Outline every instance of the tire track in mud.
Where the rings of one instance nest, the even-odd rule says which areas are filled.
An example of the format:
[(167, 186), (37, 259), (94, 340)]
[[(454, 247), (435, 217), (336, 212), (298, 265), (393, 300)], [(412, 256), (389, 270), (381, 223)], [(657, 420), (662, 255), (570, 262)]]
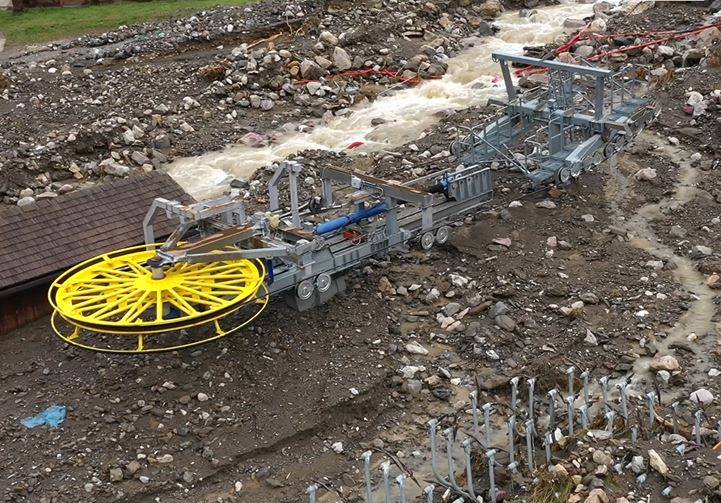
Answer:
[[(673, 248), (662, 243), (651, 226), (652, 221), (664, 219), (667, 211), (676, 209), (690, 202), (704, 192), (696, 187), (699, 171), (690, 163), (691, 152), (669, 145), (652, 133), (646, 132), (638, 136), (637, 142), (654, 147), (679, 167), (678, 178), (672, 189), (672, 194), (656, 203), (646, 204), (629, 216), (623, 209), (624, 202), (633, 195), (629, 174), (623, 172), (619, 163), (623, 165), (626, 159), (622, 157), (615, 162), (609, 162), (611, 178), (606, 185), (606, 195), (611, 211), (617, 217), (616, 225), (626, 230), (629, 245), (660, 259), (675, 264), (672, 273), (675, 281), (692, 294), (694, 299), (689, 308), (679, 319), (663, 340), (654, 340), (659, 354), (670, 354), (674, 343), (687, 343), (688, 334), (695, 333), (698, 337), (694, 346), (690, 346), (694, 352), (694, 361), (687, 370), (695, 370), (696, 376), (689, 372), (689, 382), (704, 377), (701, 371), (708, 370), (712, 364), (709, 348), (718, 343), (718, 335), (713, 320), (716, 309), (714, 302), (716, 295), (706, 284), (704, 275), (696, 269), (695, 263), (687, 257), (677, 254)], [(651, 357), (642, 356), (637, 359), (631, 372), (633, 376), (631, 383), (637, 385), (640, 379), (648, 376)], [(671, 392), (666, 392), (666, 399), (675, 397), (682, 391), (678, 389)]]

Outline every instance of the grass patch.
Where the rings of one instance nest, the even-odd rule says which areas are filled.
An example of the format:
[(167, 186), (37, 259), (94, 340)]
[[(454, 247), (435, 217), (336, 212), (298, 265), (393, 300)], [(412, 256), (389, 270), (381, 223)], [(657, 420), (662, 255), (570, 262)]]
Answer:
[(531, 499), (532, 503), (566, 503), (569, 497), (573, 492), (575, 486), (570, 477), (566, 477), (554, 478), (549, 472), (544, 472), (539, 475), (540, 483), (534, 489)]
[(22, 12), (0, 11), (0, 31), (6, 36), (6, 46), (11, 47), (44, 43), (54, 40), (74, 38), (87, 33), (98, 33), (112, 30), (122, 25), (127, 25), (186, 15), (190, 13), (218, 6), (244, 5), (252, 0), (163, 0), (155, 2), (133, 2), (77, 7), (53, 8), (35, 8)]

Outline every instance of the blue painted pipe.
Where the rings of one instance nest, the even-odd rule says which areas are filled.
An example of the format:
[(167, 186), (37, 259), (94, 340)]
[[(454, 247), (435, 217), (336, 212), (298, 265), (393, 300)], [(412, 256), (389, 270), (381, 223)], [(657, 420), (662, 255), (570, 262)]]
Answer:
[(317, 225), (314, 232), (319, 235), (326, 234), (341, 229), (346, 226), (372, 217), (383, 213), (387, 211), (387, 207), (385, 203), (381, 203), (369, 208), (360, 210), (354, 213), (325, 222)]

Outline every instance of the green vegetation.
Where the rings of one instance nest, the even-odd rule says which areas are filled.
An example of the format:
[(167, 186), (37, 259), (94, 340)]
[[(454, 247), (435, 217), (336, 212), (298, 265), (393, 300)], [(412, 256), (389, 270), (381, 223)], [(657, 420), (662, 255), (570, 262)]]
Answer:
[(54, 40), (74, 38), (87, 33), (99, 33), (111, 30), (120, 26), (180, 16), (221, 5), (242, 5), (252, 0), (163, 0), (158, 2), (122, 3), (77, 7), (53, 8), (35, 8), (19, 13), (0, 10), (0, 31), (5, 35), (7, 47), (44, 43)]

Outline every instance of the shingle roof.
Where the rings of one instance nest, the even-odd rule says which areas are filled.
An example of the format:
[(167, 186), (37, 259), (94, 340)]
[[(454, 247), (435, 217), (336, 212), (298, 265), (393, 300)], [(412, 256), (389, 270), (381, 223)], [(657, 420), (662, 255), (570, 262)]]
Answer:
[[(143, 243), (142, 220), (155, 196), (187, 203), (194, 201), (167, 173), (153, 172), (147, 174), (116, 180), (66, 194), (58, 198), (38, 200), (35, 204), (21, 207), (7, 207), (0, 210), (0, 290), (57, 272), (96, 255), (106, 252)], [(164, 215), (159, 213), (156, 218), (156, 236), (169, 235), (176, 222), (167, 221)]]

